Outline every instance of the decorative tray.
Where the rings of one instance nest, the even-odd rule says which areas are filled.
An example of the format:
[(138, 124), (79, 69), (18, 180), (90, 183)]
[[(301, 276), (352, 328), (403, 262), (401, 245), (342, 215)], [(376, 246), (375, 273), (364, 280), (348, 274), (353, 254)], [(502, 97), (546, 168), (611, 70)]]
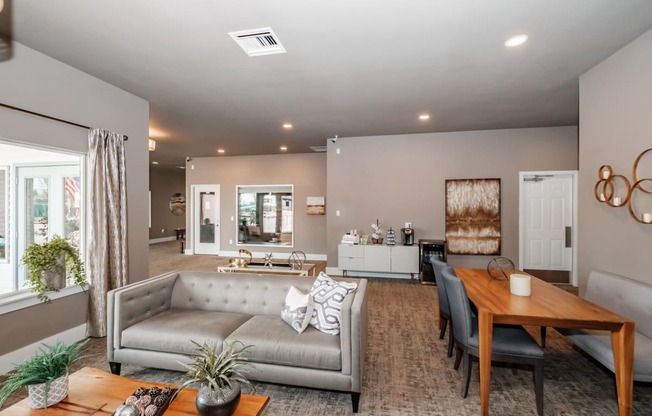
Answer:
[(161, 416), (168, 407), (177, 390), (168, 387), (160, 388), (155, 386), (150, 388), (140, 387), (132, 393), (118, 409), (113, 414), (113, 416)]

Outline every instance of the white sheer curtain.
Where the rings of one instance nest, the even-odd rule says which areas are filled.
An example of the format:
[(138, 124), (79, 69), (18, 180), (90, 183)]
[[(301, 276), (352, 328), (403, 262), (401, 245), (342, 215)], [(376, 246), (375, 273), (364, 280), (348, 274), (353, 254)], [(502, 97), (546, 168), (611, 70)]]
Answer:
[(88, 160), (90, 208), (89, 225), (89, 247), (87, 255), (87, 271), (90, 279), (89, 310), (87, 324), (87, 335), (95, 337), (106, 336), (106, 297), (109, 290), (126, 285), (128, 281), (127, 228), (126, 173), (124, 142), (126, 136), (99, 129), (89, 130), (89, 147)]

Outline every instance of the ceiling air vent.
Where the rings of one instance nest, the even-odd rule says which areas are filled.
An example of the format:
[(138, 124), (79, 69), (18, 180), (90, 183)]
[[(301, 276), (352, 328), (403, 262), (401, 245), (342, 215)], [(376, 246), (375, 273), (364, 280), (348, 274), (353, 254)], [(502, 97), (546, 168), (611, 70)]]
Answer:
[(233, 32), (228, 33), (244, 51), (251, 57), (282, 53), (286, 53), (285, 49), (281, 44), (278, 38), (269, 27), (267, 28), (253, 29), (249, 30)]
[(312, 146), (309, 148), (315, 152), (326, 152), (327, 150), (327, 146), (323, 145), (324, 146)]

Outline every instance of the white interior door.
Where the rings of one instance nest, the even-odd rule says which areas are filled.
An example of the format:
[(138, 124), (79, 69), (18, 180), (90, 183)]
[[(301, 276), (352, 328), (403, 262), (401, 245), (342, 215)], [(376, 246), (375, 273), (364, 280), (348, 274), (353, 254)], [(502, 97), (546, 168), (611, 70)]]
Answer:
[(521, 232), (520, 269), (527, 269), (553, 272), (568, 271), (568, 283), (572, 277), (574, 253), (573, 243), (574, 237), (574, 175), (569, 173), (542, 173), (521, 174)]
[(192, 185), (193, 193), (193, 211), (192, 220), (193, 254), (209, 254), (218, 255), (220, 250), (220, 185)]

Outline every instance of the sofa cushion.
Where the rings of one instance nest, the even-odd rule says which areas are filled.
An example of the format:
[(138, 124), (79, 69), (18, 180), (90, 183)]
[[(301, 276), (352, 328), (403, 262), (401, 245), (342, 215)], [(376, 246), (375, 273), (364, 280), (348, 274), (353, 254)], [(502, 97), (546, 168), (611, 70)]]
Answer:
[(303, 333), (311, 321), (314, 304), (311, 296), (309, 293), (305, 294), (293, 286), (290, 286), (290, 288), (281, 312), (281, 318), (289, 325), (299, 333)]
[(195, 347), (189, 340), (192, 340), (200, 344), (208, 343), (216, 343), (220, 351), (225, 338), (240, 326), (252, 317), (249, 315), (234, 313), (180, 309), (169, 309), (125, 329), (122, 334), (121, 347), (186, 354), (196, 354)]
[(357, 283), (335, 281), (321, 271), (310, 291), (314, 301), (314, 310), (310, 325), (321, 331), (332, 335), (336, 335), (340, 333), (341, 312), (344, 300), (348, 294), (354, 291), (357, 287)]
[(304, 333), (300, 334), (285, 323), (277, 316), (264, 316), (260, 315), (253, 317), (237, 329), (226, 338), (225, 342), (238, 341), (251, 346), (244, 354), (253, 362), (332, 370), (341, 370), (341, 360), (340, 337), (328, 335), (309, 326)]
[[(574, 344), (586, 352), (610, 370), (614, 372), (614, 359), (611, 345), (611, 333), (606, 331), (579, 329), (564, 329), (558, 328), (557, 331), (563, 334)], [(634, 381), (652, 382), (652, 340), (641, 333), (635, 332), (634, 365)]]

